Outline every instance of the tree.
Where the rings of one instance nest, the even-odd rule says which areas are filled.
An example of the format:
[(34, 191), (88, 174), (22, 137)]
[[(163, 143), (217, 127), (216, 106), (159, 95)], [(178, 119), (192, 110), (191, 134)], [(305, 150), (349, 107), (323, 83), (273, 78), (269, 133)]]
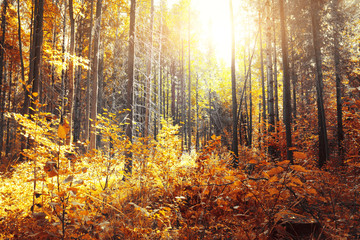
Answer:
[(284, 118), (284, 122), (286, 130), (286, 140), (287, 160), (290, 160), (291, 163), (293, 163), (293, 156), (291, 148), (292, 147), (291, 126), (291, 102), (290, 79), (289, 65), (288, 54), (288, 46), (286, 28), (286, 20), (284, 10), (284, 0), (280, 0), (280, 13), (281, 35), (282, 58), (283, 62), (283, 102), (284, 108), (283, 112)]
[(341, 162), (343, 161), (344, 153), (343, 141), (344, 139), (343, 122), (342, 117), (343, 119), (342, 108), (342, 88), (340, 60), (339, 41), (340, 34), (339, 25), (340, 23), (338, 7), (338, 0), (332, 0), (332, 11), (334, 23), (333, 22), (334, 30), (333, 36), (334, 40), (334, 54), (333, 52), (334, 58), (335, 75), (336, 85), (336, 92), (337, 114), (337, 136), (339, 156)]
[(86, 93), (86, 102), (85, 121), (85, 127), (84, 125), (85, 131), (85, 135), (84, 140), (87, 141), (89, 140), (90, 132), (89, 133), (90, 127), (90, 102), (91, 98), (90, 94), (91, 82), (92, 60), (91, 62), (92, 43), (92, 39), (93, 21), (93, 10), (94, 0), (91, 0), (90, 21), (89, 35), (88, 58), (90, 62), (89, 63), (89, 68), (87, 72), (87, 76)]
[(92, 86), (91, 99), (90, 118), (92, 121), (92, 123), (90, 127), (90, 143), (89, 148), (91, 149), (95, 149), (96, 147), (96, 127), (95, 127), (97, 116), (97, 111), (98, 89), (98, 77), (99, 57), (100, 35), (101, 24), (102, 10), (102, 0), (97, 0), (96, 13), (95, 29), (94, 42), (93, 65), (92, 72)]
[(319, 158), (318, 163), (319, 167), (322, 167), (328, 159), (329, 155), (328, 143), (326, 125), (325, 112), (323, 100), (323, 79), (322, 66), (321, 51), (319, 31), (320, 26), (319, 19), (319, 0), (311, 0), (311, 12), (312, 30), (312, 34), (314, 50), (314, 54), (316, 69), (315, 76), (316, 74), (316, 90), (318, 113), (318, 118), (319, 140)]
[(189, 3), (188, 18), (188, 124), (187, 128), (188, 132), (188, 150), (190, 153), (191, 149), (191, 137), (192, 133), (191, 114), (191, 73), (191, 36), (190, 32), (191, 28), (190, 13), (190, 5)]
[[(136, 31), (135, 26), (136, 17), (135, 19), (136, 13), (136, 0), (131, 0), (130, 17), (129, 39), (128, 62), (128, 70), (127, 75), (128, 79), (127, 86), (127, 96), (126, 101), (127, 101), (126, 105), (128, 112), (128, 116), (126, 122), (127, 123), (126, 130), (126, 134), (128, 141), (132, 142), (133, 118), (133, 85), (134, 81), (135, 57), (135, 43)], [(132, 173), (132, 154), (129, 148), (126, 154), (126, 158), (125, 171), (128, 175)]]
[(40, 77), (41, 63), (41, 59), (43, 39), (43, 22), (44, 4), (44, 0), (35, 0), (34, 20), (33, 35), (33, 41), (30, 52), (32, 53), (32, 58), (30, 58), (30, 62), (29, 81), (32, 82), (32, 96), (33, 98), (30, 104), (31, 107), (29, 113), (34, 114), (36, 109), (38, 108), (37, 103), (38, 98), (39, 94)]
[[(8, 4), (7, 0), (4, 0), (2, 5), (1, 28), (2, 35), (0, 39), (0, 47), (1, 45), (0, 54), (0, 86), (1, 88), (0, 95), (2, 95), (3, 89), (3, 72), (5, 63), (4, 58), (5, 53), (4, 48), (6, 29), (6, 15)], [(0, 112), (0, 158), (3, 147), (2, 149), (3, 143), (3, 130), (4, 132), (3, 125), (3, 117), (4, 109), (2, 109), (4, 99), (0, 96), (1, 100), (0, 101), (0, 107), (1, 105)]]
[(233, 10), (232, 0), (229, 0), (230, 8), (231, 30), (231, 47), (232, 45), (231, 52), (231, 72), (232, 94), (232, 145), (232, 151), (234, 155), (233, 164), (234, 168), (238, 166), (238, 159), (239, 155), (238, 150), (238, 146), (237, 125), (237, 109), (236, 90), (236, 86), (235, 65), (235, 28)]
[(151, 4), (150, 29), (149, 48), (147, 64), (146, 86), (146, 90), (145, 111), (145, 122), (144, 133), (144, 137), (148, 136), (149, 129), (150, 115), (150, 106), (151, 92), (152, 86), (151, 88), (152, 74), (152, 68), (153, 48), (153, 41), (154, 21), (154, 0), (151, 0)]
[(73, 10), (73, 0), (69, 0), (69, 8), (70, 28), (70, 53), (69, 74), (69, 97), (68, 95), (69, 103), (69, 128), (70, 126), (68, 144), (72, 143), (73, 128), (74, 110), (75, 93), (74, 88), (74, 61), (75, 55), (74, 57), (75, 47), (75, 22)]

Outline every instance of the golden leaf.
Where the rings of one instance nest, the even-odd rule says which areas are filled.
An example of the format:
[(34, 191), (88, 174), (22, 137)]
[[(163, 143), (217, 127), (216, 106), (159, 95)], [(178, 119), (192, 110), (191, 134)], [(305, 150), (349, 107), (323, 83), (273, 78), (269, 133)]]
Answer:
[(58, 137), (64, 139), (65, 139), (70, 130), (70, 127), (66, 119), (65, 119), (62, 124), (59, 124), (58, 133)]
[(65, 139), (67, 134), (66, 132), (66, 128), (61, 124), (60, 123), (58, 130), (58, 137), (62, 139)]
[(307, 170), (303, 167), (299, 165), (293, 165), (289, 167), (291, 168), (291, 169), (296, 171), (299, 172), (305, 172), (305, 173), (309, 171)]
[(32, 93), (33, 97), (37, 97), (38, 95), (38, 93), (36, 92), (34, 92)]
[(308, 194), (315, 195), (317, 194), (317, 191), (316, 190), (312, 188), (308, 188), (307, 190), (306, 188), (306, 191)]
[(281, 167), (277, 167), (275, 168), (274, 168), (270, 170), (267, 172), (269, 176), (271, 176), (281, 173), (284, 169)]
[(291, 182), (295, 183), (301, 186), (303, 185), (303, 183), (299, 178), (295, 177), (290, 177)]
[(271, 196), (274, 195), (278, 194), (280, 192), (275, 188), (271, 188), (267, 189), (267, 190)]
[(301, 159), (306, 159), (307, 157), (307, 155), (306, 154), (302, 152), (294, 151), (293, 154), (294, 158)]
[(291, 162), (288, 160), (284, 160), (284, 161), (279, 162), (276, 164), (280, 166), (289, 164)]

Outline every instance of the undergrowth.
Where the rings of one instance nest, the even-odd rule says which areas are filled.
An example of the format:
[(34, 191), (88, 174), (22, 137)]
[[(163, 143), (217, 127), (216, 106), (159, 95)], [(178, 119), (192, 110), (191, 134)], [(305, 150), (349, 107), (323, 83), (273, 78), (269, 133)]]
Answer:
[[(65, 144), (67, 129), (66, 123), (55, 119), (48, 121), (46, 115), (34, 117), (30, 120), (20, 115), (11, 115), (21, 124), (25, 136), (29, 138), (31, 147), (23, 153), (27, 160), (16, 165), (11, 173), (3, 174), (0, 189), (0, 238), (5, 239), (262, 239), (288, 237), (285, 227), (277, 223), (287, 214), (298, 214), (306, 218), (318, 222), (321, 227), (316, 234), (316, 238), (349, 238), (359, 226), (359, 185), (357, 176), (347, 178), (340, 172), (332, 171), (331, 167), (326, 171), (322, 171), (312, 166), (305, 153), (297, 152), (295, 165), (290, 165), (288, 161), (273, 162), (260, 154), (242, 147), (238, 170), (231, 168), (232, 157), (226, 148), (221, 147), (221, 138), (214, 136), (200, 152), (182, 152), (180, 139), (177, 134), (178, 127), (164, 120), (157, 141), (139, 138), (132, 144), (127, 141), (112, 115), (99, 118), (99, 126), (104, 144), (102, 148), (89, 154), (81, 154), (79, 150)], [(123, 180), (123, 167), (125, 160), (125, 150), (132, 149), (134, 167), (132, 175)]]

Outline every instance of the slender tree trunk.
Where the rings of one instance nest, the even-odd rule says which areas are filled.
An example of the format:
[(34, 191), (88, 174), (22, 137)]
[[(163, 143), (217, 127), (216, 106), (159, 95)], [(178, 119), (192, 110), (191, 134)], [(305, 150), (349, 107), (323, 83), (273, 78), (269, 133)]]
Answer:
[(191, 36), (190, 32), (191, 28), (190, 13), (190, 7), (189, 5), (188, 20), (188, 130), (188, 149), (189, 153), (191, 150), (191, 132), (192, 128), (191, 119)]
[(34, 55), (34, 59), (30, 59), (34, 63), (30, 65), (34, 68), (29, 72), (33, 74), (28, 77), (33, 81), (32, 91), (32, 95), (33, 99), (30, 105), (31, 106), (30, 110), (30, 114), (34, 114), (36, 109), (38, 108), (36, 101), (38, 99), (40, 82), (41, 57), (43, 40), (43, 22), (44, 4), (44, 0), (35, 0), (35, 9), (34, 20), (33, 41)]
[(315, 55), (316, 73), (316, 87), (317, 97), (318, 117), (319, 139), (319, 159), (318, 164), (320, 168), (325, 164), (328, 159), (329, 155), (328, 143), (326, 125), (325, 111), (324, 107), (323, 98), (323, 79), (322, 66), (321, 51), (319, 31), (320, 26), (318, 12), (319, 14), (319, 4), (318, 0), (311, 0), (311, 10), (312, 30), (313, 42)]
[(292, 108), (293, 120), (295, 124), (295, 120), (297, 117), (297, 110), (296, 93), (296, 88), (297, 78), (295, 68), (296, 67), (295, 64), (294, 47), (294, 41), (291, 36), (291, 77), (293, 96), (292, 98), (293, 102)]
[(181, 122), (182, 128), (181, 132), (182, 144), (182, 151), (184, 150), (184, 146), (186, 143), (186, 139), (185, 141), (186, 136), (185, 131), (185, 90), (184, 63), (184, 41), (182, 38), (181, 55)]
[(291, 126), (291, 102), (290, 79), (289, 65), (288, 54), (288, 42), (286, 28), (286, 18), (284, 10), (284, 0), (280, 0), (280, 11), (281, 33), (281, 45), (282, 49), (283, 71), (283, 102), (284, 108), (283, 112), (284, 118), (284, 122), (286, 130), (286, 140), (287, 160), (290, 160), (291, 163), (293, 163), (293, 154), (291, 149), (292, 145)]
[(196, 151), (198, 151), (199, 147), (199, 142), (200, 138), (199, 133), (199, 86), (197, 85), (199, 85), (198, 81), (199, 83), (199, 78), (197, 75), (196, 82)]
[[(129, 109), (127, 120), (126, 135), (129, 141), (132, 142), (133, 114), (133, 91), (135, 60), (135, 42), (136, 32), (135, 27), (136, 27), (135, 23), (136, 9), (136, 0), (131, 0), (130, 17), (129, 40), (128, 63), (128, 70), (127, 97), (126, 108)], [(126, 156), (125, 171), (128, 175), (132, 173), (132, 153), (130, 149), (127, 149)]]
[(95, 124), (97, 119), (97, 114), (98, 108), (97, 110), (98, 90), (98, 73), (99, 57), (100, 35), (101, 28), (102, 6), (102, 0), (97, 0), (96, 13), (95, 29), (94, 42), (94, 48), (92, 72), (92, 85), (91, 100), (90, 117), (92, 121), (92, 123), (90, 127), (90, 146), (89, 144), (90, 150), (97, 148), (96, 147), (96, 128)]
[(249, 145), (250, 149), (252, 147), (253, 129), (253, 110), (252, 93), (252, 86), (251, 63), (250, 44), (249, 47), (249, 59), (248, 57), (249, 63), (248, 73), (249, 79), (249, 128), (248, 133)]
[(23, 57), (22, 44), (21, 35), (22, 37), (21, 31), (21, 27), (20, 10), (20, 0), (17, 0), (18, 9), (17, 7), (18, 15), (18, 35), (19, 53), (20, 57), (21, 75), (21, 79), (24, 84), (25, 82), (25, 71)]
[(176, 85), (175, 70), (175, 66), (174, 62), (172, 62), (170, 75), (171, 79), (171, 115), (174, 122), (176, 122), (176, 95), (175, 97), (176, 89)]
[(344, 155), (344, 149), (343, 144), (344, 136), (343, 125), (342, 114), (343, 116), (342, 109), (342, 90), (340, 61), (339, 40), (339, 25), (340, 23), (338, 7), (338, 0), (333, 0), (332, 5), (332, 11), (334, 22), (334, 56), (336, 87), (336, 92), (337, 114), (337, 137), (339, 156), (340, 162), (343, 163)]
[[(33, 41), (34, 41), (33, 37), (33, 33), (34, 29), (33, 30), (34, 22), (34, 18), (35, 10), (33, 6), (32, 8), (31, 24), (30, 43), (30, 49), (29, 68), (29, 76), (31, 76), (33, 75), (32, 70), (33, 72), (34, 67), (32, 66), (34, 62), (34, 58), (35, 50), (33, 46)], [(28, 78), (27, 82), (23, 84), (24, 90), (24, 101), (22, 110), (22, 114), (25, 115), (29, 113), (30, 101), (30, 97), (31, 91), (29, 87), (27, 87), (32, 85), (32, 79), (30, 78)], [(24, 140), (21, 147), (23, 150), (26, 144)]]
[(262, 33), (262, 25), (261, 21), (260, 12), (259, 13), (259, 23), (260, 41), (260, 52), (261, 70), (261, 78), (262, 96), (262, 118), (264, 125), (266, 122), (266, 98), (265, 83), (265, 79), (264, 81), (265, 76), (264, 71), (263, 54), (263, 50)]
[(266, 54), (267, 58), (266, 63), (267, 61), (267, 69), (268, 91), (268, 102), (269, 122), (269, 132), (273, 132), (275, 128), (274, 129), (275, 123), (274, 101), (274, 85), (273, 78), (272, 47), (271, 40), (272, 40), (270, 16), (271, 12), (270, 4), (270, 0), (266, 1), (266, 6), (267, 22), (266, 20), (267, 28), (266, 35), (267, 45)]
[(161, 128), (162, 107), (162, 80), (163, 82), (162, 75), (162, 61), (161, 63), (162, 57), (162, 27), (163, 29), (162, 22), (162, 13), (161, 11), (160, 18), (160, 27), (159, 42), (159, 46), (158, 65), (158, 77), (157, 86), (158, 84), (157, 93), (158, 97), (157, 108), (157, 114), (156, 123), (158, 131), (159, 132)]
[(277, 51), (276, 32), (276, 28), (275, 19), (276, 13), (275, 8), (275, 4), (274, 0), (273, 1), (273, 41), (274, 49), (273, 47), (274, 63), (274, 94), (275, 94), (274, 98), (274, 102), (275, 106), (274, 105), (275, 111), (275, 116), (276, 122), (280, 122), (279, 113), (278, 94), (278, 80), (277, 61)]
[(152, 78), (151, 70), (152, 70), (153, 47), (153, 41), (154, 11), (154, 0), (151, 0), (151, 6), (150, 27), (150, 35), (149, 50), (147, 62), (147, 66), (146, 85), (146, 89), (145, 116), (145, 120), (144, 137), (147, 137), (149, 132), (150, 112), (150, 103), (152, 88), (151, 84)]
[(87, 141), (89, 140), (90, 132), (90, 102), (91, 96), (90, 98), (91, 79), (92, 65), (93, 67), (91, 54), (92, 52), (92, 39), (93, 19), (93, 10), (94, 0), (90, 0), (91, 2), (90, 24), (89, 35), (89, 51), (88, 49), (89, 68), (87, 72), (86, 97), (86, 101), (85, 120), (85, 124), (84, 129), (85, 127), (85, 133), (84, 140)]
[(74, 101), (75, 97), (74, 92), (74, 61), (75, 55), (74, 57), (75, 49), (75, 21), (73, 11), (73, 0), (69, 0), (69, 8), (70, 28), (70, 53), (69, 72), (68, 70), (69, 78), (69, 94), (68, 98), (69, 102), (69, 128), (70, 126), (69, 135), (67, 140), (67, 144), (72, 144), (73, 126)]
[[(104, 96), (103, 97), (104, 89), (104, 74), (103, 76), (104, 68), (104, 53), (103, 44), (100, 43), (99, 52), (99, 57), (98, 62), (99, 60), (98, 67), (98, 73), (97, 71), (98, 77), (98, 93), (97, 108), (98, 114), (103, 114), (104, 102), (103, 100)], [(101, 140), (102, 139), (101, 132), (96, 135), (97, 138), (96, 143), (96, 148), (100, 149), (102, 147)]]
[(233, 13), (233, 9), (232, 0), (229, 0), (230, 8), (231, 30), (232, 28), (232, 44), (231, 69), (232, 91), (232, 113), (233, 117), (232, 121), (233, 125), (232, 134), (232, 151), (234, 155), (233, 164), (234, 167), (238, 167), (238, 157), (239, 155), (238, 150), (238, 146), (237, 125), (237, 109), (236, 90), (236, 86), (235, 65), (235, 26)]
[[(11, 132), (10, 127), (10, 123), (11, 119), (9, 117), (7, 120), (7, 127), (6, 144), (6, 149), (5, 153), (7, 157), (10, 152), (11, 148), (10, 139)], [(9, 77), (9, 84), (8, 101), (8, 106), (7, 111), (10, 112), (11, 112), (11, 103), (12, 85), (12, 70), (10, 66)]]
[[(3, 84), (3, 73), (5, 65), (4, 57), (5, 53), (4, 48), (6, 29), (6, 15), (8, 3), (7, 0), (4, 0), (2, 6), (1, 33), (2, 35), (0, 41), (0, 95), (2, 95), (3, 91), (4, 91)], [(3, 131), (4, 133), (3, 125), (4, 127), (3, 120), (3, 116), (4, 110), (2, 107), (5, 100), (1, 96), (0, 102), (0, 158), (2, 154), (3, 144)]]

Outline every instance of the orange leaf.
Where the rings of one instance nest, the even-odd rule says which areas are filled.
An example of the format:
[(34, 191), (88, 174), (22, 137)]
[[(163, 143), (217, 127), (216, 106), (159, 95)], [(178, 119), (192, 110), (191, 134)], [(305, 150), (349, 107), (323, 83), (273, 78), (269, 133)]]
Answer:
[(290, 177), (291, 182), (295, 183), (301, 186), (303, 185), (303, 183), (299, 178), (295, 177)]
[(293, 165), (289, 167), (291, 168), (291, 169), (296, 171), (299, 172), (305, 172), (305, 173), (309, 171), (307, 170), (303, 167), (299, 165)]
[(267, 172), (269, 176), (271, 176), (281, 173), (284, 169), (281, 167), (277, 167), (275, 168), (274, 168), (270, 170)]
[(306, 188), (306, 191), (308, 194), (315, 195), (317, 194), (317, 191), (316, 190), (312, 188), (308, 188), (307, 190)]
[(280, 166), (289, 164), (291, 162), (288, 160), (284, 160), (284, 161), (279, 162), (276, 164)]
[(65, 139), (67, 134), (66, 129), (63, 125), (60, 124), (58, 130), (58, 137), (62, 139)]
[(270, 188), (266, 190), (271, 194), (269, 195), (275, 195), (279, 193), (279, 191), (275, 188)]
[(294, 158), (301, 159), (306, 159), (307, 157), (307, 155), (306, 154), (302, 152), (294, 151), (293, 154)]

